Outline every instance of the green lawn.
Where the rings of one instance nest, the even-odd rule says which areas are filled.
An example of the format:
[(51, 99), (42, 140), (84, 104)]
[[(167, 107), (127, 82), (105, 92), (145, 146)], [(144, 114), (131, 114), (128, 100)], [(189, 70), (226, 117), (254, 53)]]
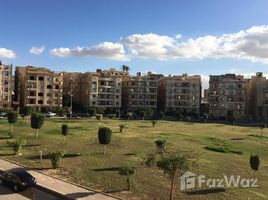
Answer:
[[(6, 120), (2, 119), (0, 122), (0, 151), (1, 157), (18, 162), (27, 166), (43, 170), (44, 172), (63, 177), (67, 179), (90, 187), (94, 189), (110, 193), (128, 199), (156, 199), (167, 200), (169, 192), (169, 179), (160, 171), (156, 169), (149, 169), (140, 164), (133, 179), (135, 183), (132, 192), (124, 191), (127, 187), (126, 178), (119, 175), (117, 169), (124, 160), (131, 160), (140, 163), (148, 152), (155, 149), (154, 143), (154, 139), (159, 138), (165, 138), (167, 141), (167, 149), (173, 149), (192, 150), (198, 154), (198, 168), (191, 170), (197, 174), (202, 174), (212, 178), (222, 177), (222, 174), (231, 175), (240, 175), (244, 178), (250, 178), (254, 177), (253, 173), (250, 169), (248, 161), (250, 154), (258, 154), (261, 159), (261, 170), (255, 174), (257, 175), (259, 188), (252, 189), (244, 189), (238, 188), (228, 189), (224, 192), (197, 194), (186, 194), (178, 192), (178, 184), (176, 184), (175, 195), (181, 199), (207, 199), (211, 200), (220, 199), (230, 199), (234, 200), (241, 199), (268, 199), (268, 137), (260, 137), (249, 136), (250, 134), (257, 135), (261, 133), (259, 128), (233, 126), (218, 124), (206, 124), (164, 121), (159, 121), (153, 129), (151, 121), (124, 121), (112, 120), (94, 121), (83, 119), (74, 120), (52, 119), (46, 120), (40, 132), (38, 139), (34, 139), (34, 131), (26, 121), (21, 120), (16, 123), (14, 127), (16, 138), (23, 138), (27, 140), (27, 144), (32, 144), (23, 148), (23, 156), (18, 156), (8, 155), (13, 152), (6, 144), (6, 137), (10, 127)], [(65, 149), (65, 153), (82, 153), (82, 157), (66, 158), (62, 160), (62, 167), (59, 171), (47, 170), (51, 165), (49, 160), (39, 161), (38, 156), (41, 149), (45, 154), (57, 149)], [(108, 146), (106, 155), (102, 155), (102, 146), (98, 144), (97, 132), (99, 126), (105, 126), (110, 127), (113, 131), (111, 144)], [(70, 128), (70, 133), (66, 139), (66, 145), (63, 146), (63, 138), (61, 134), (61, 125), (66, 122)], [(223, 147), (226, 153), (217, 152), (206, 149), (204, 147), (214, 148)], [(126, 124), (128, 128), (123, 133), (119, 133), (119, 124)], [(268, 136), (268, 130), (264, 130), (264, 136)]]

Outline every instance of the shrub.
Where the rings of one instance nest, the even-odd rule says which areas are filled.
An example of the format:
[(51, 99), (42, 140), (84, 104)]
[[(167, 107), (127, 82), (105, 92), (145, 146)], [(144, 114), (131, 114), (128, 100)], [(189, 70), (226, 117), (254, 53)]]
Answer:
[(151, 122), (153, 127), (155, 127), (155, 126), (157, 123), (157, 121), (152, 120)]
[(119, 174), (127, 177), (128, 190), (131, 190), (132, 180), (131, 178), (132, 176), (135, 172), (136, 168), (134, 164), (129, 162), (126, 162), (120, 165), (122, 166), (119, 169)]
[(33, 112), (33, 111), (32, 107), (26, 106), (22, 108), (21, 111), (20, 111), (23, 116), (23, 117), (31, 115)]
[(96, 108), (88, 108), (88, 114), (92, 117), (96, 115)]
[(252, 170), (257, 171), (259, 170), (260, 164), (260, 159), (258, 155), (250, 155), (250, 165)]
[(57, 152), (50, 153), (48, 154), (48, 158), (51, 160), (52, 168), (55, 169), (59, 168), (61, 162), (61, 158), (65, 157), (64, 156), (64, 151), (55, 151)]
[(14, 123), (16, 123), (18, 119), (18, 113), (14, 111), (11, 111), (7, 113), (8, 121), (9, 124), (11, 124), (11, 128), (10, 131), (13, 135), (13, 129)]
[(26, 141), (24, 140), (17, 140), (13, 142), (7, 141), (7, 145), (10, 147), (12, 147), (15, 154), (15, 155), (19, 155), (20, 151), (21, 153), (22, 147), (22, 146), (26, 144)]
[(260, 123), (260, 126), (259, 126), (261, 130), (261, 137), (263, 134), (263, 129), (266, 127), (264, 123)]
[(127, 128), (127, 126), (123, 124), (121, 124), (120, 123), (119, 128), (120, 133), (122, 133), (124, 128)]
[(31, 117), (31, 127), (34, 129), (36, 129), (36, 133), (35, 138), (39, 137), (38, 136), (39, 129), (41, 128), (44, 122), (45, 116), (43, 114), (39, 113), (33, 113)]
[(63, 143), (65, 143), (65, 136), (68, 134), (69, 130), (68, 125), (67, 124), (63, 124), (61, 128), (62, 130), (62, 135), (64, 136), (64, 140)]
[(100, 127), (98, 133), (98, 139), (100, 144), (104, 145), (103, 152), (104, 155), (106, 152), (106, 145), (109, 144), (110, 144), (112, 134), (112, 130), (110, 128), (104, 127)]
[(165, 139), (156, 139), (154, 142), (156, 146), (157, 152), (162, 153), (163, 153), (164, 149), (165, 149), (166, 141)]
[(96, 119), (98, 120), (102, 120), (103, 118), (103, 114), (96, 114)]

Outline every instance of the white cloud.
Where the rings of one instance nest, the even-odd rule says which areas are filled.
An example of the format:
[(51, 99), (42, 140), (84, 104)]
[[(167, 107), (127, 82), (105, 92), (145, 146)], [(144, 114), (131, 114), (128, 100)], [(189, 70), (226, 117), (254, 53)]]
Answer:
[(244, 59), (250, 60), (254, 62), (259, 61), (268, 65), (268, 26), (253, 26), (251, 28), (234, 33), (228, 33), (218, 36), (208, 35), (195, 38), (191, 38), (185, 41), (181, 41), (182, 36), (178, 34), (173, 37), (151, 33), (147, 34), (135, 34), (120, 38), (118, 42), (114, 43), (110, 42), (106, 42), (90, 47), (77, 47), (73, 49), (65, 48), (61, 47), (61, 48), (52, 49), (51, 51), (53, 55), (61, 57), (72, 56), (92, 56), (118, 60), (125, 60), (129, 58), (158, 59), (158, 60), (181, 59), (192, 59), (221, 58)]
[(128, 60), (127, 55), (126, 57), (124, 47), (123, 45), (119, 43), (104, 42), (97, 45), (90, 47), (77, 47), (73, 49), (67, 48), (62, 48), (64, 47), (52, 49), (51, 52), (54, 55), (58, 57), (73, 57), (71, 56), (78, 57), (84, 57), (91, 56), (104, 58), (123, 61)]
[(38, 47), (33, 46), (30, 50), (30, 53), (37, 55), (39, 55), (43, 53), (45, 49), (45, 47), (44, 46)]
[(6, 58), (11, 59), (12, 58), (16, 58), (16, 55), (14, 51), (4, 48), (0, 48), (0, 58)]
[(137, 57), (145, 58), (166, 59), (166, 58), (168, 54), (168, 49), (173, 46), (174, 46), (175, 42), (173, 38), (166, 36), (150, 33), (148, 34), (142, 34), (144, 35), (138, 34), (134, 34), (124, 38), (121, 38), (120, 42), (126, 46), (130, 55)]

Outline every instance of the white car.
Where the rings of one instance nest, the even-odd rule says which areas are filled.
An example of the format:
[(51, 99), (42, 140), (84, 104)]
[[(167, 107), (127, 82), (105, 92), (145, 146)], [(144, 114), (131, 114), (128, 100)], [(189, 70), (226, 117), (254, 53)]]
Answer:
[(48, 117), (55, 117), (56, 115), (56, 113), (50, 112), (49, 112), (45, 115)]

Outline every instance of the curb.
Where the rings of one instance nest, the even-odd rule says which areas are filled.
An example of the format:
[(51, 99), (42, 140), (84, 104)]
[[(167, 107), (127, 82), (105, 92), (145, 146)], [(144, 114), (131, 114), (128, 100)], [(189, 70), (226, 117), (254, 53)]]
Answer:
[[(101, 194), (105, 196), (111, 197), (118, 200), (125, 200), (125, 199), (115, 196), (99, 191), (92, 189), (82, 185), (61, 179), (57, 177), (54, 177), (50, 175), (44, 173), (37, 170), (31, 170), (49, 177), (65, 182), (76, 186), (93, 192)], [(73, 198), (66, 196), (66, 195), (53, 190), (46, 187), (38, 184), (38, 181), (35, 187), (39, 189), (43, 190), (47, 192), (64, 200), (75, 200), (75, 198)], [(0, 158), (1, 159), (3, 160), (19, 166), (26, 169), (27, 170), (29, 170), (29, 168), (21, 164), (17, 163), (13, 161), (11, 161), (5, 158)], [(4, 171), (5, 170), (1, 170), (0, 168), (0, 171)]]

